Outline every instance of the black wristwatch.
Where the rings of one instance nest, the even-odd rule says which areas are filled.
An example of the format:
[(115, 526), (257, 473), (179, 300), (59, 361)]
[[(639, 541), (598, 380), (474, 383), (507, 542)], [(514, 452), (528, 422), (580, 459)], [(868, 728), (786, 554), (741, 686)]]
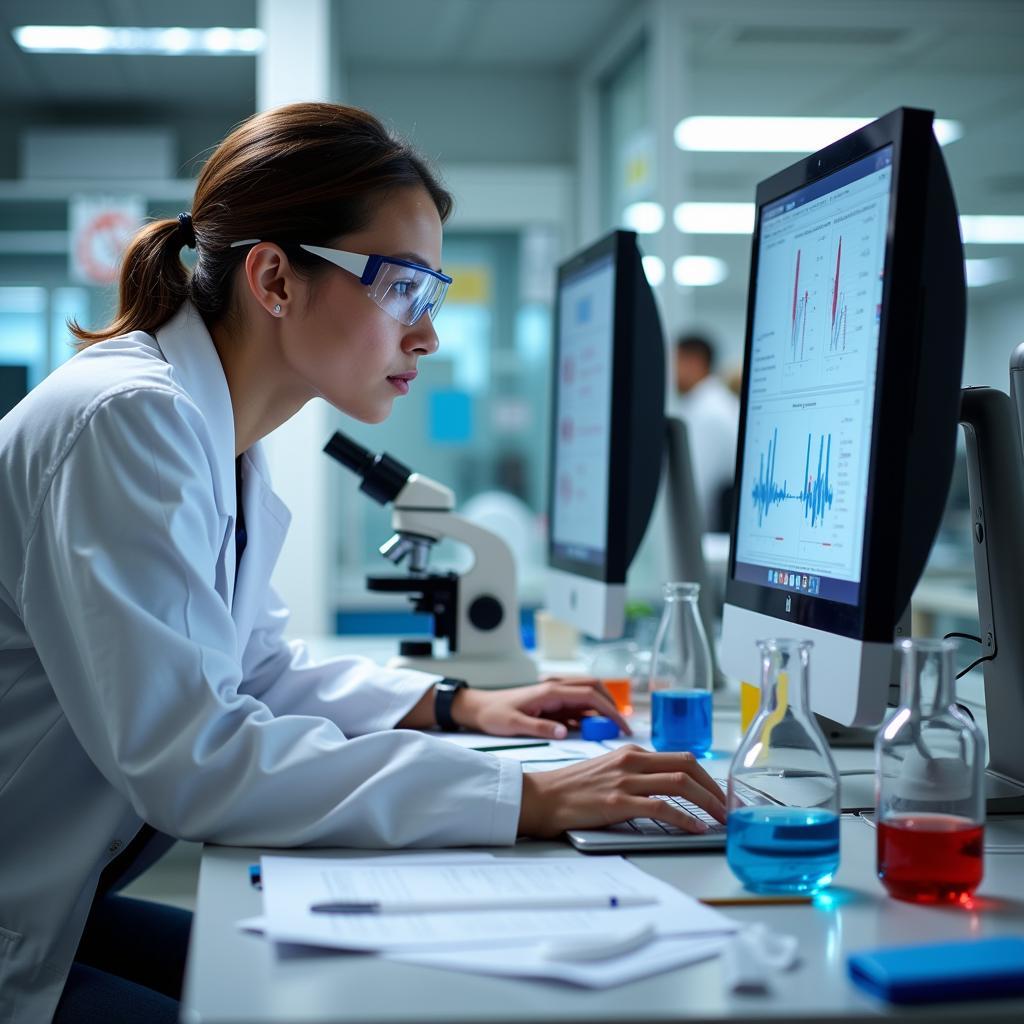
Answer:
[(463, 680), (446, 677), (435, 684), (434, 693), (434, 714), (437, 725), (442, 731), (451, 732), (458, 731), (460, 727), (451, 715), (451, 707), (457, 693), (461, 690), (467, 688), (469, 684)]

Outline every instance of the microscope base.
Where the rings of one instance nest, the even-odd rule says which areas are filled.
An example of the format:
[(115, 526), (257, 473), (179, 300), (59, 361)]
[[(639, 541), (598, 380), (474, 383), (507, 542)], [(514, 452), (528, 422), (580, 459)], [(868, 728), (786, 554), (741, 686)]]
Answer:
[(538, 665), (522, 651), (496, 655), (469, 655), (457, 654), (441, 658), (398, 656), (389, 661), (389, 667), (412, 669), (465, 680), (473, 687), (483, 689), (499, 689), (532, 684), (538, 681)]

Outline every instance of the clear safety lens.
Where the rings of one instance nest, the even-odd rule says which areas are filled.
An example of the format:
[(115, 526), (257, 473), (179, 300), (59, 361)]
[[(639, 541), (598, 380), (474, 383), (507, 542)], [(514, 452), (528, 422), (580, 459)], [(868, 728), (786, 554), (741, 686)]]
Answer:
[(369, 295), (380, 308), (402, 323), (410, 326), (416, 323), (425, 311), (434, 320), (444, 300), (448, 287), (448, 282), (423, 270), (393, 262), (383, 261), (369, 290)]

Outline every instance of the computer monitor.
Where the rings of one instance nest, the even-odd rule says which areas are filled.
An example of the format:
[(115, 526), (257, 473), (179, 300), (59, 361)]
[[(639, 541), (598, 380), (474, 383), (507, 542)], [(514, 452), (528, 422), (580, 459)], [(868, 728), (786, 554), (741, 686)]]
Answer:
[(952, 473), (960, 400), (966, 309), (963, 252), (954, 197), (929, 111), (901, 108), (759, 184), (752, 253), (736, 487), (721, 653), (724, 670), (752, 684), (760, 680), (755, 640), (781, 635), (813, 640), (811, 699), (813, 710), (845, 725), (878, 723), (884, 714), (894, 662), (892, 646), (937, 531)]
[(643, 269), (635, 233), (616, 230), (558, 267), (552, 366), (553, 397), (549, 444), (548, 551), (547, 605), (552, 614), (595, 638), (608, 639), (623, 634), (626, 572), (642, 540), (655, 503), (664, 452), (665, 342), (654, 298)]

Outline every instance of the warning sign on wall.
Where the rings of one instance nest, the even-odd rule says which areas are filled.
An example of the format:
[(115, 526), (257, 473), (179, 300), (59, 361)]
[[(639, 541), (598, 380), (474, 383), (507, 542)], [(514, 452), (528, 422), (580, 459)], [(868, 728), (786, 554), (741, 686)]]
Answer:
[(77, 282), (94, 285), (108, 285), (116, 282), (121, 259), (131, 239), (143, 224), (145, 209), (143, 198), (135, 196), (110, 197), (92, 196), (75, 196), (70, 201), (69, 249), (70, 275)]

